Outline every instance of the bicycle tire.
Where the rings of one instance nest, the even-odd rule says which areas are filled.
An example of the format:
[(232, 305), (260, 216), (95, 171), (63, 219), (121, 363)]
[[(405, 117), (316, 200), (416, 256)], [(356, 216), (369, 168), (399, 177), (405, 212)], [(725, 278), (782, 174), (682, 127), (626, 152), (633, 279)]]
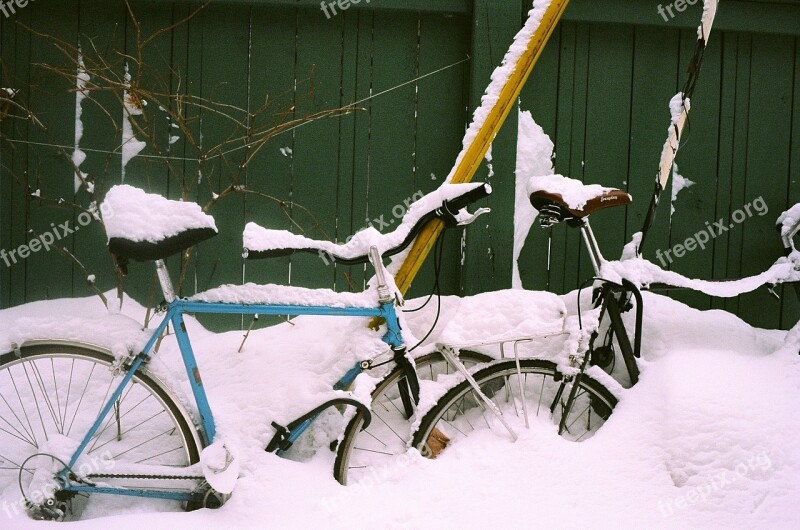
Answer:
[[(10, 484), (31, 475), (36, 465), (31, 462), (23, 469), (22, 462), (35, 453), (51, 454), (66, 462), (98, 416), (100, 409), (124, 375), (113, 372), (114, 357), (110, 353), (87, 346), (64, 343), (45, 343), (21, 347), (19, 351), (0, 356), (0, 492)], [(146, 489), (166, 486), (163, 480), (149, 487), (144, 478), (91, 478), (91, 476), (130, 474), (130, 469), (137, 468), (139, 476), (148, 472), (141, 465), (158, 465), (160, 474), (199, 462), (200, 440), (189, 415), (156, 378), (141, 370), (136, 373), (74, 467), (72, 471), (108, 485)], [(71, 445), (72, 449), (57, 451)]]
[[(400, 394), (395, 390), (404, 378), (404, 371), (397, 366), (381, 380), (372, 393), (372, 422), (366, 430), (362, 430), (364, 415), (358, 411), (347, 425), (342, 440), (338, 445), (336, 459), (334, 465), (334, 477), (343, 485), (356, 482), (377, 468), (391, 464), (393, 458), (405, 453), (407, 449), (407, 443), (411, 436), (410, 425), (406, 416), (397, 406)], [(415, 360), (416, 373), (421, 380), (435, 380), (439, 375), (453, 373), (454, 370), (438, 351), (423, 356)], [(474, 351), (464, 350), (459, 355), (462, 362), (468, 367), (492, 361), (491, 357)]]
[[(520, 381), (524, 390), (526, 403), (533, 406), (527, 406), (528, 417), (545, 418), (559, 427), (567, 400), (575, 381), (566, 379), (553, 362), (535, 359), (520, 359), (520, 373), (524, 377), (519, 380), (516, 360), (504, 360), (493, 363), (472, 375), (482, 392), (499, 407), (505, 420), (514, 426), (520, 425), (524, 428), (524, 410), (520, 401)], [(479, 430), (491, 429), (507, 435), (506, 429), (480, 399), (467, 381), (462, 381), (446, 393), (422, 419), (411, 443), (426, 457), (435, 458), (449, 446)], [(562, 437), (574, 441), (582, 441), (594, 435), (610, 416), (618, 400), (601, 384), (584, 373), (580, 379), (574, 402), (565, 421), (566, 429), (559, 433)]]

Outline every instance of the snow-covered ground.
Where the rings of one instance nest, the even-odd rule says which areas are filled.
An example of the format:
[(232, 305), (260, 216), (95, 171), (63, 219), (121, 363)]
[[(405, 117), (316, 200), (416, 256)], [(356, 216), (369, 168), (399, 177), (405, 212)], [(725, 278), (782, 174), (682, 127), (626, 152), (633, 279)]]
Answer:
[[(288, 422), (326, 394), (334, 381), (356, 358), (375, 353), (381, 344), (359, 319), (304, 317), (253, 333), (240, 354), (241, 331), (213, 335), (190, 318), (188, 324), (218, 424), (219, 433), (241, 458), (241, 475), (231, 500), (218, 511), (164, 512), (165, 504), (96, 496), (86, 514), (94, 518), (69, 525), (75, 528), (343, 528), (519, 528), (523, 527), (658, 528), (800, 528), (800, 419), (796, 413), (800, 398), (800, 358), (795, 351), (775, 353), (783, 344), (786, 332), (754, 329), (730, 314), (718, 311), (701, 312), (660, 296), (647, 293), (641, 382), (625, 392), (609, 422), (589, 441), (576, 444), (560, 439), (552, 426), (536, 424), (515, 443), (490, 432), (453, 446), (433, 462), (412, 451), (366, 481), (350, 487), (339, 486), (330, 475), (334, 457), (326, 445), (340, 427), (333, 416), (312, 433), (295, 456), (305, 462), (282, 459), (261, 449), (272, 435), (271, 421)], [(0, 311), (0, 344), (5, 349), (27, 329), (108, 343), (120, 350), (143, 339), (136, 322), (142, 320), (144, 310), (129, 301), (123, 307), (125, 315), (108, 315), (96, 297), (35, 303)], [(510, 329), (521, 324), (511, 311), (480, 326), (482, 307), (501, 307), (504, 294), (482, 295), (479, 305), (467, 299), (448, 298), (439, 329), (460, 329), (463, 338), (502, 334), (504, 318)], [(15, 513), (16, 487), (11, 486), (0, 496), (0, 528), (42, 528), (58, 523), (35, 523)], [(185, 380), (174, 343), (167, 339), (156, 359), (157, 369), (185, 392)], [(423, 336), (430, 321), (430, 313), (408, 320), (414, 335)], [(70, 315), (61, 325), (53, 322), (58, 313)], [(574, 294), (564, 297), (565, 307), (574, 307)], [(465, 315), (473, 325), (459, 327), (460, 315)]]

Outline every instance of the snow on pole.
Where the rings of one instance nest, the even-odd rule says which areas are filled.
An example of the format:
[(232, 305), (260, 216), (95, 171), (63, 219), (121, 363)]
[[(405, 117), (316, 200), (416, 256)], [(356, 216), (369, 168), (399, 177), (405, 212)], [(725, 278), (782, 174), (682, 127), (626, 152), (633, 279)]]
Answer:
[(481, 105), (474, 111), (472, 121), (466, 132), (462, 142), (462, 149), (446, 181), (457, 183), (467, 181), (471, 179), (519, 94), (530, 71), (536, 58), (530, 52), (535, 49), (538, 40), (547, 40), (549, 31), (545, 37), (540, 30), (553, 28), (543, 28), (545, 16), (551, 8), (565, 8), (567, 2), (559, 2), (555, 0), (534, 1), (525, 24), (517, 34), (499, 66), (493, 71), (490, 82), (481, 99)]
[[(472, 121), (464, 137), (462, 149), (445, 183), (465, 183), (471, 181), (505, 119), (517, 100), (522, 89), (566, 7), (569, 0), (535, 0), (529, 13), (527, 21), (515, 38), (499, 67), (494, 71), (481, 103), (474, 113)], [(419, 235), (395, 278), (401, 292), (406, 292), (443, 228), (442, 222), (434, 222)]]
[(677, 164), (673, 164), (673, 179), (671, 191), (671, 200), (670, 223), (671, 225), (671, 220), (676, 210), (675, 205), (678, 195), (681, 191), (694, 185), (695, 182), (685, 177), (679, 173), (679, 169)]
[(680, 144), (684, 127), (687, 121), (692, 97), (702, 64), (703, 55), (710, 35), (717, 9), (718, 0), (705, 0), (701, 23), (698, 29), (698, 37), (696, 47), (688, 69), (690, 74), (683, 89), (670, 100), (671, 121), (668, 130), (668, 136), (662, 151), (654, 192), (641, 233), (641, 237), (638, 247), (638, 253), (641, 254), (644, 242), (654, 220), (661, 194), (667, 185)]

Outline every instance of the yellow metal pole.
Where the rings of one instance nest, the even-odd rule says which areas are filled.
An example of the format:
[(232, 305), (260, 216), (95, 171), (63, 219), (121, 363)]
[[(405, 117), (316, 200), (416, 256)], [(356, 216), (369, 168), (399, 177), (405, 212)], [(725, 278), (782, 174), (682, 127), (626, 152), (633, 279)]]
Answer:
[[(498, 132), (515, 103), (553, 31), (567, 6), (569, 0), (553, 0), (545, 13), (539, 26), (532, 36), (525, 52), (521, 55), (513, 72), (502, 89), (497, 102), (490, 112), (485, 122), (468, 148), (453, 176), (451, 183), (463, 183), (470, 182)], [(396, 283), (401, 292), (405, 294), (444, 227), (444, 223), (436, 219), (426, 227), (417, 238), (408, 256), (395, 277)]]

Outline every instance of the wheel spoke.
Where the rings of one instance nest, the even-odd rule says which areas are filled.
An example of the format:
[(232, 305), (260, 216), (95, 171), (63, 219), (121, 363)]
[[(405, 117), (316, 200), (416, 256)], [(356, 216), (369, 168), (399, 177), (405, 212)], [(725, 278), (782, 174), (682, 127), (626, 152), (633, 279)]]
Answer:
[[(36, 345), (22, 348), (22, 354), (0, 365), (0, 492), (23, 477), (22, 488), (28, 488), (33, 475), (41, 471), (40, 464), (29, 457), (39, 452), (52, 452), (42, 444), (63, 435), (76, 445), (96, 421), (100, 412), (122, 379), (112, 375), (111, 367), (115, 359), (111, 355), (71, 346), (62, 347), (53, 345)], [(177, 402), (148, 375), (136, 373), (118, 400), (118, 415), (105, 419), (81, 457), (104, 450), (118, 469), (135, 464), (152, 464), (180, 468), (193, 464), (200, 457), (193, 424)], [(121, 487), (134, 487), (166, 489), (162, 483), (130, 478), (117, 478), (113, 481)], [(193, 490), (197, 483), (190, 487), (178, 488), (184, 492)]]
[[(94, 449), (95, 445), (105, 432), (113, 423), (117, 423), (128, 414), (132, 412), (143, 403), (153, 396), (150, 394), (146, 394), (141, 400), (123, 414), (119, 416), (109, 414), (104, 426), (95, 434), (95, 441), (89, 451), (90, 452)], [(127, 398), (133, 389), (133, 385), (130, 385), (123, 396), (117, 401), (121, 405)]]
[[(514, 422), (523, 422), (522, 405), (523, 398), (527, 411), (535, 410), (537, 416), (547, 407), (547, 417), (557, 424), (563, 423), (566, 429), (560, 434), (567, 439), (578, 442), (592, 436), (603, 424), (608, 415), (596, 412), (594, 406), (601, 406), (610, 413), (616, 404), (616, 399), (599, 383), (584, 374), (570, 383), (566, 383), (553, 362), (522, 358), (518, 367), (515, 359), (496, 362), (475, 373), (474, 377), (481, 389), (500, 410), (504, 417), (512, 418)], [(505, 428), (487, 418), (487, 408), (482, 405), (480, 397), (466, 381), (460, 383), (447, 392), (431, 410), (423, 417), (413, 442), (415, 447), (421, 448), (434, 431), (444, 427), (447, 432), (458, 433), (463, 437), (474, 431), (484, 429), (497, 430), (498, 434), (506, 432)], [(575, 394), (568, 411), (565, 404), (573, 390)], [(476, 414), (484, 421), (476, 423)]]
[(88, 388), (93, 376), (96, 365), (93, 364), (91, 367), (90, 372), (83, 389), (81, 392), (80, 397), (76, 406), (69, 428), (67, 429), (66, 436), (69, 436), (74, 423), (80, 409)]
[(24, 432), (20, 432), (4, 415), (1, 419), (13, 430), (23, 439), (32, 445), (37, 446), (32, 432), (27, 431), (24, 424), (13, 408), (0, 391), (0, 397), (16, 420)]
[[(399, 384), (405, 384), (405, 372), (395, 367), (373, 391), (371, 408), (376, 427), (361, 431), (361, 424), (357, 416), (352, 419), (345, 430), (344, 439), (338, 444), (334, 475), (342, 483), (356, 482), (362, 477), (368, 476), (369, 470), (375, 466), (384, 466), (391, 458), (404, 453), (411, 431), (405, 408), (398, 393)], [(415, 360), (417, 375), (421, 380), (435, 380), (440, 374), (453, 374), (454, 370), (439, 352), (435, 352), (424, 356)], [(491, 360), (484, 355), (462, 350), (460, 359), (465, 366), (469, 367)]]
[[(44, 424), (44, 421), (36, 394), (35, 390), (31, 382), (29, 372), (28, 374), (27, 364), (24, 364), (23, 367), (28, 384), (33, 398), (45, 438), (45, 442), (49, 440), (48, 431)], [(32, 371), (35, 367), (35, 363), (32, 367)]]

